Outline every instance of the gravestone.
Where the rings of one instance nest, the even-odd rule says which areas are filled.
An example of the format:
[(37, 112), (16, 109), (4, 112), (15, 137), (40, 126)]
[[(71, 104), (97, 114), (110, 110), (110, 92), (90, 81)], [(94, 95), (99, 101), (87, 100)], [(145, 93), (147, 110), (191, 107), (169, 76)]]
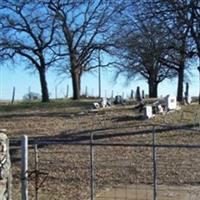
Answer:
[(143, 89), (142, 91), (142, 99), (146, 98), (145, 97), (145, 93)]
[(148, 118), (149, 119), (153, 117), (153, 115), (152, 106), (148, 105), (150, 106), (145, 106), (144, 111), (144, 118)]
[(164, 113), (164, 110), (161, 104), (158, 104), (157, 108), (158, 106), (158, 112), (162, 114)]
[(94, 109), (99, 109), (100, 107), (99, 103), (96, 102), (94, 103), (93, 104)]
[(167, 110), (175, 110), (177, 107), (177, 101), (175, 96), (168, 95), (166, 98), (166, 104)]
[(187, 82), (186, 84), (185, 96), (184, 99), (185, 97), (185, 102), (186, 104), (190, 104), (192, 100), (190, 95), (189, 94), (189, 85)]
[(141, 101), (140, 87), (138, 86), (136, 90), (136, 97), (135, 95), (136, 101)]
[(134, 92), (135, 91), (131, 90), (131, 99), (135, 98), (134, 97)]
[(114, 104), (123, 104), (123, 100), (122, 96), (118, 95), (116, 96), (115, 97)]
[(104, 109), (107, 105), (107, 98), (103, 97), (105, 98), (102, 98), (101, 103), (101, 105)]
[(191, 104), (192, 100), (192, 97), (190, 96), (188, 96), (187, 103), (190, 104)]

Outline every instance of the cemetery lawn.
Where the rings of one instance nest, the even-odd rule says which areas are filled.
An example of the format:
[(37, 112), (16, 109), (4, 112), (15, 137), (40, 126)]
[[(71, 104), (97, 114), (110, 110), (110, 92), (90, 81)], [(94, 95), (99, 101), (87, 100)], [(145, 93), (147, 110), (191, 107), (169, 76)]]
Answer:
[(134, 109), (135, 105), (119, 106), (114, 106), (110, 108), (96, 110), (92, 110), (92, 103), (96, 101), (95, 99), (75, 101), (69, 100), (59, 100), (48, 103), (34, 102), (18, 102), (14, 104), (0, 102), (0, 129), (7, 129), (7, 133), (9, 137), (17, 137), (24, 134), (35, 137), (40, 136), (50, 136), (76, 133), (86, 131), (93, 131), (101, 129), (105, 130), (114, 131), (118, 126), (118, 131), (126, 132), (127, 131), (133, 131), (135, 126), (152, 125), (156, 124), (167, 125), (190, 124), (197, 123), (199, 117), (199, 111), (200, 109), (198, 104), (194, 104), (183, 106), (181, 110), (176, 111), (163, 115), (157, 115), (153, 118), (148, 120), (143, 120), (141, 113)]
[(92, 99), (86, 99), (74, 101), (70, 99), (57, 99), (59, 100), (54, 100), (47, 103), (43, 103), (39, 101), (17, 101), (14, 103), (13, 104), (7, 101), (0, 101), (0, 114), (7, 112), (8, 113), (18, 112), (22, 113), (26, 112), (43, 111), (47, 112), (63, 110), (61, 109), (66, 108), (68, 112), (79, 111), (80, 111), (83, 109), (89, 109), (91, 104), (96, 100)]
[[(94, 135), (105, 136), (101, 141), (121, 142), (148, 143), (152, 143), (152, 127), (157, 124), (157, 129), (164, 127), (180, 125), (187, 127), (192, 127), (200, 122), (200, 108), (198, 104), (194, 104), (183, 106), (181, 110), (171, 112), (165, 115), (158, 115), (151, 119), (144, 120), (141, 113), (134, 109), (136, 105), (116, 106), (109, 108), (97, 110), (91, 110), (92, 104), (95, 100), (69, 101), (64, 101), (60, 100), (46, 104), (38, 102), (30, 103), (23, 103), (19, 102), (13, 105), (5, 103), (1, 103), (0, 110), (0, 129), (7, 129), (8, 138), (18, 138), (25, 134), (31, 139), (38, 138), (49, 138), (62, 139), (75, 138), (81, 136), (87, 136), (92, 131)], [(56, 196), (51, 199), (71, 199), (75, 200), (82, 199), (88, 199), (89, 189), (87, 186), (89, 180), (88, 175), (82, 170), (84, 165), (88, 167), (89, 149), (85, 147), (60, 145), (55, 146), (45, 146), (40, 149), (40, 158), (42, 165), (42, 170), (50, 173), (50, 178), (44, 184), (40, 191), (40, 200), (47, 199), (51, 193)], [(160, 131), (157, 137), (157, 143), (178, 144), (200, 144), (200, 135), (177, 130)], [(99, 175), (97, 185), (97, 192), (100, 192), (106, 179), (112, 188), (117, 183), (122, 184), (129, 180), (124, 180), (125, 172), (121, 166), (120, 170), (114, 171), (102, 171)], [(104, 160), (111, 158), (115, 155), (119, 156), (119, 160), (124, 158), (128, 159), (132, 156), (130, 148), (118, 148), (111, 147), (107, 148), (100, 148), (96, 151), (96, 155)], [(14, 194), (19, 194), (19, 182), (16, 178), (20, 173), (19, 163), (13, 163), (13, 172), (16, 176), (13, 185)], [(172, 162), (169, 173), (176, 174), (175, 179), (187, 182), (190, 176), (181, 177), (182, 173)], [(140, 155), (144, 158), (148, 158), (149, 154), (147, 150), (142, 153), (136, 150), (134, 153)], [(34, 170), (34, 158), (30, 152), (30, 169)], [(176, 152), (173, 157), (184, 157), (184, 153)], [(164, 159), (171, 156), (171, 151), (166, 151), (163, 158)], [(63, 169), (62, 179), (56, 179)], [(30, 193), (31, 197), (35, 196), (33, 188)], [(34, 184), (34, 179), (30, 181), (31, 188)], [(198, 157), (199, 152), (195, 153), (192, 157)], [(66, 184), (66, 180), (71, 180), (70, 184)], [(141, 173), (141, 181), (145, 177)], [(115, 163), (120, 166), (124, 163)], [(135, 179), (130, 175), (131, 181)], [(115, 136), (114, 138), (108, 137), (111, 135)], [(54, 154), (56, 157), (56, 163), (54, 159)], [(118, 182), (113, 182), (116, 178)], [(197, 179), (200, 175), (198, 170), (198, 174)], [(44, 194), (48, 195), (42, 198)], [(72, 179), (68, 178), (73, 175)], [(145, 167), (145, 163), (141, 166)], [(130, 134), (137, 133), (134, 135)]]

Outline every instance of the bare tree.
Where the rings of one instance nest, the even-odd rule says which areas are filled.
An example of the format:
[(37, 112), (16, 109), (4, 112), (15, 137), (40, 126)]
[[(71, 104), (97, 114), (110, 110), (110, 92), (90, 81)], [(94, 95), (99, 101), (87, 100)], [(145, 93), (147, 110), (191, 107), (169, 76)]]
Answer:
[[(188, 47), (187, 33), (185, 34), (183, 34), (182, 37), (177, 40), (177, 42), (174, 38), (173, 42), (169, 43), (168, 50), (169, 48), (169, 54), (165, 57), (161, 58), (160, 62), (164, 65), (171, 69), (175, 70), (177, 73), (178, 78), (177, 93), (177, 100), (181, 102), (183, 101), (183, 84), (185, 80), (185, 72), (187, 68), (188, 70), (190, 66), (189, 63), (190, 53)], [(176, 32), (179, 34), (180, 34), (180, 32)]]
[(149, 88), (149, 97), (157, 97), (158, 84), (167, 78), (171, 78), (175, 76), (175, 72), (164, 65), (160, 62), (161, 58), (165, 57), (168, 53), (166, 47), (167, 42), (166, 38), (166, 34), (162, 26), (151, 21), (146, 22), (142, 21), (137, 21), (137, 29), (135, 26), (133, 31), (129, 32), (126, 36), (119, 35), (123, 39), (118, 39), (118, 43), (117, 50), (119, 56), (120, 62), (117, 68), (117, 75), (124, 73), (128, 80), (136, 77), (141, 77), (147, 81)]
[(194, 41), (196, 45), (197, 53), (200, 60), (200, 1), (198, 0), (192, 0), (194, 1), (190, 1), (190, 10), (191, 20), (186, 23), (190, 26), (191, 30), (191, 35), (194, 40)]
[(95, 68), (99, 66), (98, 62), (98, 58), (99, 52), (108, 52), (110, 44), (108, 33), (112, 33), (112, 26), (109, 24), (112, 20), (114, 13), (119, 12), (123, 8), (120, 2), (116, 4), (111, 1), (95, 0), (82, 1), (64, 0), (45, 0), (48, 6), (60, 27), (57, 40), (59, 47), (59, 49), (56, 54), (64, 58), (63, 60), (65, 64), (64, 69), (62, 65), (61, 71), (71, 75), (72, 79), (73, 93), (73, 99), (80, 99), (81, 78), (82, 74)]
[(177, 95), (177, 100), (181, 102), (183, 101), (183, 85), (185, 78), (184, 74), (185, 74), (186, 69), (189, 69), (189, 59), (194, 55), (193, 45), (191, 41), (191, 27), (190, 29), (192, 16), (190, 13), (192, 1), (184, 0), (173, 1), (167, 0), (151, 0), (146, 5), (146, 10), (147, 12), (143, 15), (147, 18), (152, 18), (160, 22), (168, 33), (167, 37), (169, 38), (167, 47), (168, 51), (168, 55), (160, 59), (161, 63), (169, 68), (176, 71), (178, 76)]
[(25, 63), (26, 69), (30, 69), (35, 70), (39, 73), (40, 85), (41, 83), (42, 102), (49, 102), (48, 86), (47, 88), (46, 73), (47, 69), (58, 59), (52, 50), (53, 46), (53, 40), (55, 29), (55, 21), (50, 18), (48, 14), (48, 11), (43, 4), (38, 1), (32, 0), (13, 1), (9, 0), (5, 0), (0, 2), (0, 27), (1, 31), (0, 36), (0, 53), (6, 60), (11, 59), (15, 62)]

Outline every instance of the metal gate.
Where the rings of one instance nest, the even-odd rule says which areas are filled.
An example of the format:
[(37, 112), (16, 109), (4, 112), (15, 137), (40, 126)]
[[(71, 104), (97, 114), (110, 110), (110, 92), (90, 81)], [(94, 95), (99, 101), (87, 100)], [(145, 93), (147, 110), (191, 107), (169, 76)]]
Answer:
[[(29, 199), (50, 199), (95, 200), (119, 199), (122, 200), (170, 200), (174, 199), (179, 200), (198, 200), (200, 197), (200, 144), (195, 141), (200, 141), (200, 132), (198, 128), (188, 127), (152, 126), (152, 128), (138, 134), (135, 132), (127, 134), (101, 136), (90, 133), (83, 140), (77, 141), (73, 141), (57, 139), (30, 140), (28, 151), (28, 167), (27, 176), (20, 174), (21, 165), (17, 160), (13, 164), (13, 171), (14, 177), (13, 179), (14, 199), (21, 199), (20, 181), (24, 182), (28, 184), (28, 193)], [(182, 141), (175, 140), (181, 135)], [(19, 149), (19, 157), (21, 155)]]

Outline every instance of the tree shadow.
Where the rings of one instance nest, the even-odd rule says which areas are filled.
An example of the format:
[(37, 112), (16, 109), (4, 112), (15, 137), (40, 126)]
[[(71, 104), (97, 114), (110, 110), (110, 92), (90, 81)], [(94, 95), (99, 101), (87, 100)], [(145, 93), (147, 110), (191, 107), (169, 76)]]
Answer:
[[(69, 133), (63, 131), (56, 135), (52, 136), (47, 136), (29, 137), (29, 143), (30, 145), (37, 144), (41, 147), (53, 144), (66, 144), (70, 143), (75, 144), (81, 144), (81, 142), (90, 142), (91, 138), (91, 132), (93, 135), (93, 140), (107, 139), (110, 138), (132, 136), (139, 135), (152, 134), (153, 132), (153, 124), (149, 124), (147, 125), (143, 125), (149, 127), (151, 126), (152, 128), (145, 129), (141, 130), (136, 129), (136, 130), (128, 132), (124, 132), (112, 131), (120, 128), (111, 129), (105, 128), (93, 130), (87, 130)], [(184, 124), (186, 125), (174, 126), (161, 126), (161, 125), (154, 130), (156, 134), (168, 132), (180, 130), (193, 130), (191, 129), (200, 125), (198, 124)], [(11, 138), (10, 141), (10, 145), (19, 146), (20, 144), (20, 140), (18, 139)], [(132, 126), (135, 127), (140, 127), (138, 126)]]
[(42, 112), (26, 113), (20, 113), (6, 114), (0, 115), (0, 119), (6, 118), (9, 119), (17, 117), (17, 118), (32, 117), (56, 117), (71, 118), (75, 116), (87, 116), (88, 114), (87, 112), (83, 112), (79, 111), (80, 112), (66, 112), (68, 113), (62, 112)]
[(111, 119), (116, 122), (120, 122), (135, 121), (143, 121), (144, 119), (143, 115), (137, 115), (135, 116), (125, 116), (115, 117)]

